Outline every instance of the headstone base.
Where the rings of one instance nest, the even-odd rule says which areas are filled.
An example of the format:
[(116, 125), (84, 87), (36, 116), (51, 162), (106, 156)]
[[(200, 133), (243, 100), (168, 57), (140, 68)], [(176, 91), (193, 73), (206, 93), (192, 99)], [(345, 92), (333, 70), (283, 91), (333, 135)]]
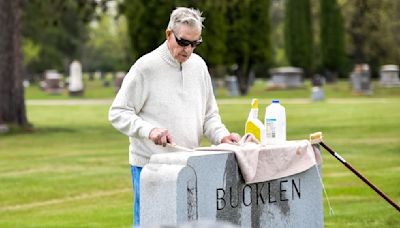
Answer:
[(0, 134), (5, 134), (9, 132), (10, 131), (8, 126), (5, 124), (0, 124)]
[(80, 90), (82, 91), (69, 91), (69, 95), (72, 96), (82, 96), (84, 94), (84, 90)]

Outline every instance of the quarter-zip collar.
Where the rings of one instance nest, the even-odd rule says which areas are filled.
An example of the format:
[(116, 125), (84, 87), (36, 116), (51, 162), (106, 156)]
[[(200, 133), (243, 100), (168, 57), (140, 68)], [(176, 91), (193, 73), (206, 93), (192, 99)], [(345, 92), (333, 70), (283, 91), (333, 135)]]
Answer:
[(185, 86), (185, 79), (183, 69), (183, 64), (185, 63), (180, 63), (174, 58), (173, 57), (169, 49), (168, 48), (167, 41), (165, 41), (158, 49), (158, 51), (161, 56), (161, 57), (166, 63), (179, 71), (181, 88), (183, 89)]
[(161, 56), (164, 61), (168, 64), (179, 69), (181, 72), (182, 68), (182, 63), (180, 63), (174, 59), (169, 49), (168, 48), (167, 41), (165, 41), (158, 49)]

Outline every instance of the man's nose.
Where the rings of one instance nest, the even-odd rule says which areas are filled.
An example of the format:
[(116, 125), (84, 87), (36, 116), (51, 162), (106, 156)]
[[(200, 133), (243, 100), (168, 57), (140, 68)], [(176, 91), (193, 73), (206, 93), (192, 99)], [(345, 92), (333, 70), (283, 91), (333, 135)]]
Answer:
[(185, 50), (189, 50), (191, 51), (195, 48), (191, 46), (193, 45), (188, 45), (184, 47)]

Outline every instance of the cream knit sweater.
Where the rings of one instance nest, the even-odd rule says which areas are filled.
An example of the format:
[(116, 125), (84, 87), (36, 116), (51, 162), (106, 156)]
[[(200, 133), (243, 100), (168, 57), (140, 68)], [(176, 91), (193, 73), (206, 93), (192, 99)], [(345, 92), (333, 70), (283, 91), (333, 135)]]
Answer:
[(165, 41), (161, 46), (137, 60), (126, 76), (118, 93), (109, 111), (109, 119), (115, 128), (129, 137), (130, 144), (129, 149), (129, 164), (141, 167), (148, 163), (151, 155), (159, 153), (174, 152), (173, 148), (159, 146), (147, 138), (151, 130), (156, 127), (167, 128), (177, 145), (191, 148), (198, 147), (203, 134), (214, 144), (219, 144), (224, 136), (230, 135), (228, 131), (222, 123), (212, 88), (211, 80), (204, 60), (199, 56), (193, 53), (186, 62), (179, 64), (172, 56)]

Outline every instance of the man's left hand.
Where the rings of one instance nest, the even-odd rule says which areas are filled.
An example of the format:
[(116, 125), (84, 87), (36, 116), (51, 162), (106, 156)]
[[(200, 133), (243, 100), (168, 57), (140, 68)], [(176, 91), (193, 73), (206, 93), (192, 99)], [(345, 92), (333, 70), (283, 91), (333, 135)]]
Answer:
[(234, 144), (239, 142), (241, 138), (239, 134), (235, 133), (231, 133), (230, 135), (224, 137), (221, 141), (221, 143), (225, 143)]

